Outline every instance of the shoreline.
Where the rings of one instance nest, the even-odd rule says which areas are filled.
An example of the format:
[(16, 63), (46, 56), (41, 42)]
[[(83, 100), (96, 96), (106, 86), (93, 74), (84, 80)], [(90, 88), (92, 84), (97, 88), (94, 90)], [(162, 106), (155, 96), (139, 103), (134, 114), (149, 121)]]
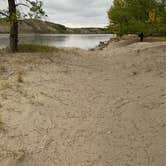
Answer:
[[(106, 48), (110, 45), (115, 43), (119, 43), (123, 46), (132, 44), (137, 43), (141, 43), (139, 37), (138, 37), (134, 35), (135, 36), (124, 36), (121, 38), (116, 38), (116, 37), (111, 39), (107, 41), (102, 42), (102, 41), (94, 48), (90, 49), (90, 51), (101, 50), (105, 49)], [(143, 42), (166, 42), (166, 36), (161, 36), (159, 37), (145, 37)]]

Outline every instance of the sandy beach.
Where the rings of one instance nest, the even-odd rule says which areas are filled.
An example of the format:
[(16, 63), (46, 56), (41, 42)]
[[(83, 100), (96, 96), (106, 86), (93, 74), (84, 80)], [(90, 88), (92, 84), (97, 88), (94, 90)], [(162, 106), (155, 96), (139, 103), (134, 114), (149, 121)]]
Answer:
[(88, 51), (77, 49), (64, 49), (61, 51), (49, 53), (20, 53), (14, 54), (0, 53), (0, 166), (166, 166), (166, 42), (142, 42), (128, 43), (121, 41), (110, 43), (104, 50)]

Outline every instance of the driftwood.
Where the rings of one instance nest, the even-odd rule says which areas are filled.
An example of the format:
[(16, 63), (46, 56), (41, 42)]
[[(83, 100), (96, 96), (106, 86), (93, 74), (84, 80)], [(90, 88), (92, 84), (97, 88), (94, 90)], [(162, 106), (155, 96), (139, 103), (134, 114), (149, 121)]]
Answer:
[(103, 41), (105, 42), (100, 42), (98, 46), (96, 48), (92, 48), (91, 51), (98, 50), (102, 50), (109, 45), (109, 41)]

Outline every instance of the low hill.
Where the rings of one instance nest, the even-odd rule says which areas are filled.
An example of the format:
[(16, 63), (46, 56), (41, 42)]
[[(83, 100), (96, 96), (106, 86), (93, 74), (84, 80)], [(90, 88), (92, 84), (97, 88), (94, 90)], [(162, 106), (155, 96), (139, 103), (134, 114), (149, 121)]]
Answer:
[[(66, 27), (63, 25), (58, 24), (46, 21), (36, 20), (32, 20), (28, 19), (30, 20), (25, 20), (19, 21), (19, 32), (22, 33), (46, 33), (63, 34), (101, 34), (105, 33), (105, 32), (104, 28), (70, 28)], [(0, 21), (0, 33), (9, 33), (9, 25), (8, 23), (4, 23), (4, 21)]]

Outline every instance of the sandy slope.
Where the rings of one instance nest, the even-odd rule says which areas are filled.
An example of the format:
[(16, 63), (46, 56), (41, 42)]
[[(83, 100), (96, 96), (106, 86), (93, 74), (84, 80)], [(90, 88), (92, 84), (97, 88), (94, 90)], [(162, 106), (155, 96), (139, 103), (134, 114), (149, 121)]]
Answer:
[[(136, 43), (127, 45), (122, 42), (110, 44), (107, 48), (102, 51), (96, 51), (68, 50), (57, 53), (39, 54), (30, 54), (0, 55), (0, 161), (0, 166), (166, 166), (166, 42), (158, 43)], [(23, 78), (23, 83), (18, 82)]]

